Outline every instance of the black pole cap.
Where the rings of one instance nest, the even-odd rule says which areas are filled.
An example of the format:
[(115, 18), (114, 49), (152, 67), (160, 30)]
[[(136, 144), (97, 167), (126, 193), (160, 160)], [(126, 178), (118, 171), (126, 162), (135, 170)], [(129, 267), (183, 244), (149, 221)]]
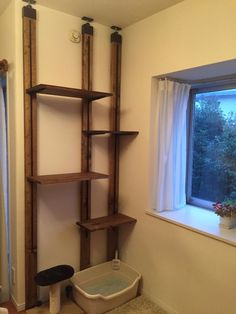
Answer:
[(36, 4), (36, 0), (21, 0), (24, 2), (28, 3), (28, 7), (32, 7), (30, 6)]
[(30, 18), (36, 20), (36, 10), (30, 6), (24, 6), (22, 9), (22, 16), (25, 17)]
[(122, 43), (122, 36), (117, 32), (115, 32), (111, 34), (111, 42), (120, 43)]
[(94, 20), (95, 19), (88, 17), (84, 16), (81, 18), (84, 22), (85, 21), (89, 23), (93, 22)]
[(84, 16), (81, 19), (84, 21), (88, 22), (82, 25), (82, 34), (94, 35), (93, 34), (93, 28), (90, 24), (92, 21), (93, 23), (93, 18), (88, 17)]
[(112, 27), (111, 25), (111, 29), (116, 31), (120, 31), (123, 29), (121, 27), (113, 25)]

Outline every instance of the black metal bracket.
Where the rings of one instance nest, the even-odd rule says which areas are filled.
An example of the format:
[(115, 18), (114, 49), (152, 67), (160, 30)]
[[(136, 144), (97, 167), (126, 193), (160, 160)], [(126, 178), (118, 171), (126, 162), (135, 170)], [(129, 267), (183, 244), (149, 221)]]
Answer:
[(21, 0), (24, 2), (28, 3), (28, 7), (32, 8), (31, 7), (31, 5), (32, 5), (36, 4), (36, 0)]
[(112, 28), (111, 29), (115, 30), (117, 32), (122, 30), (122, 28), (114, 25), (110, 27)]
[[(30, 4), (28, 5), (23, 7), (22, 10), (22, 16), (25, 17), (36, 20), (36, 11)], [(26, 0), (22, 0), (25, 1), (26, 3)]]
[(89, 23), (90, 23), (94, 21), (94, 19), (89, 17), (83, 16), (81, 19)]
[(122, 37), (118, 32), (122, 30), (123, 29), (117, 26), (113, 25), (112, 27), (111, 25), (111, 29), (115, 31), (115, 32), (111, 34), (111, 42), (121, 43), (122, 41)]
[(86, 22), (86, 23), (82, 25), (82, 34), (86, 34), (93, 35), (93, 27), (89, 24), (94, 21), (94, 19), (89, 17), (83, 16), (81, 19)]

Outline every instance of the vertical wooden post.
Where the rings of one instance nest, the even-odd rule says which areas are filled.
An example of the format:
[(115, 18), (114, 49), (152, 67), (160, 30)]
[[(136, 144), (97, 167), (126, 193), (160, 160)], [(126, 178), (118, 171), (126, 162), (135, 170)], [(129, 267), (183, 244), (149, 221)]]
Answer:
[[(92, 90), (92, 80), (93, 58), (92, 54), (93, 52), (93, 27), (89, 23), (85, 23), (87, 24), (82, 25), (82, 88), (88, 90)], [(91, 128), (92, 120), (92, 114), (91, 105), (90, 101), (84, 99), (82, 102), (82, 142), (81, 171), (87, 172), (91, 170), (91, 137), (86, 135), (83, 131), (89, 131)], [(81, 195), (80, 218), (81, 222), (82, 222), (91, 218), (91, 181), (85, 181), (81, 183)], [(80, 233), (80, 269), (84, 269), (90, 266), (90, 233), (87, 231), (81, 228)]]
[(37, 272), (37, 203), (36, 199), (37, 195), (37, 187), (27, 181), (27, 176), (37, 175), (37, 105), (35, 96), (31, 96), (26, 93), (26, 89), (31, 87), (36, 84), (36, 10), (29, 5), (23, 8), (23, 47), (24, 69), (24, 114), (25, 136), (25, 296), (26, 308), (33, 307), (37, 301), (37, 287), (34, 281), (34, 278)]
[[(111, 131), (120, 131), (120, 95), (121, 73), (121, 60), (122, 38), (118, 32), (111, 33), (111, 92), (113, 95), (111, 99), (110, 126)], [(111, 136), (110, 140), (109, 149), (109, 165), (110, 169), (109, 172), (110, 176), (109, 187), (109, 205), (108, 214), (110, 215), (114, 214), (118, 212), (119, 192), (119, 136)], [(107, 236), (107, 260), (114, 258), (115, 252), (118, 248), (118, 228), (108, 229)]]

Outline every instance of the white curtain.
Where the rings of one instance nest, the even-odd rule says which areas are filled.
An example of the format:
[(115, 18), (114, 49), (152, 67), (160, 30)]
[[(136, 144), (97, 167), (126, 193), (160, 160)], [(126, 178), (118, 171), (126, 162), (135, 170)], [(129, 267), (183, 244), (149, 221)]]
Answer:
[(1, 288), (0, 297), (0, 302), (6, 302), (9, 298), (9, 269), (8, 265), (9, 251), (8, 224), (8, 177), (7, 154), (7, 132), (6, 113), (6, 109), (4, 95), (2, 88), (0, 84), (0, 284)]
[(151, 186), (152, 190), (152, 194), (151, 198), (152, 202), (151, 206), (155, 211), (174, 210), (183, 207), (186, 203), (185, 187), (186, 169), (186, 116), (188, 99), (191, 86), (187, 84), (183, 84), (165, 79), (166, 80), (159, 80), (157, 89), (156, 100), (152, 109), (152, 150), (152, 182)]

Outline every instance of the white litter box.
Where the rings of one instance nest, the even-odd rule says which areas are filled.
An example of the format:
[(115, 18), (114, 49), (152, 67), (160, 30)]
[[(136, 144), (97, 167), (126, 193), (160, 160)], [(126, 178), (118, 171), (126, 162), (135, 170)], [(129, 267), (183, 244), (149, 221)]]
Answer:
[(73, 296), (76, 303), (88, 314), (99, 314), (104, 313), (136, 297), (137, 295), (138, 284), (141, 277), (139, 273), (123, 262), (120, 262), (120, 270), (113, 270), (111, 261), (88, 268), (88, 269), (75, 273), (71, 280), (73, 284)]

